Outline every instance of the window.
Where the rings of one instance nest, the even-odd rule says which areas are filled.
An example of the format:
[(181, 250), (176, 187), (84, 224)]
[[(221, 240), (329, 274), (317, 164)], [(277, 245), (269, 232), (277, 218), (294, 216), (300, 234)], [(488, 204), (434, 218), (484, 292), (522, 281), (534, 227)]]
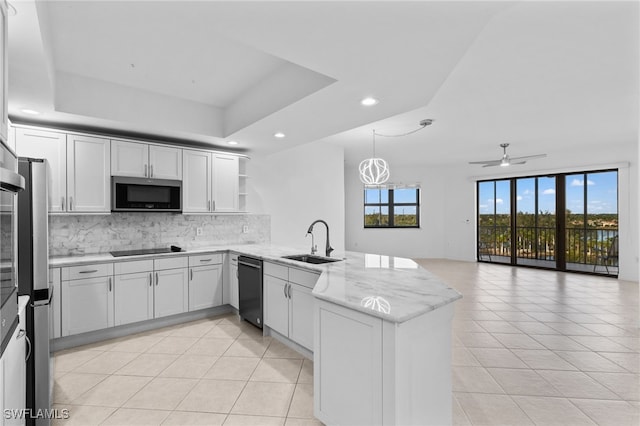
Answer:
[(419, 209), (420, 191), (418, 187), (398, 186), (377, 186), (373, 187), (365, 187), (364, 194), (364, 228), (419, 228)]
[(564, 271), (576, 271), (616, 276), (618, 272), (618, 170), (600, 170), (575, 173), (559, 173), (551, 175), (523, 177), (477, 182), (477, 257), (478, 261), (549, 268)]

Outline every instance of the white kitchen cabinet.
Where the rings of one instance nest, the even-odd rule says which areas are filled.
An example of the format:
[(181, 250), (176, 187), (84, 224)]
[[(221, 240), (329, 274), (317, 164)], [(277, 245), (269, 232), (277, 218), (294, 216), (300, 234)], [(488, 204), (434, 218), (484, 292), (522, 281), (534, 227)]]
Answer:
[(212, 159), (213, 169), (212, 174), (213, 178), (212, 183), (212, 210), (218, 212), (235, 212), (239, 210), (239, 161), (237, 156), (221, 154), (212, 154)]
[(264, 316), (263, 320), (265, 325), (276, 331), (286, 337), (289, 335), (289, 300), (287, 295), (288, 283), (286, 280), (268, 275), (264, 275), (263, 280)]
[(182, 180), (182, 150), (178, 148), (151, 144), (116, 140), (111, 140), (111, 175), (116, 176), (122, 176), (165, 179), (178, 180)]
[[(188, 270), (188, 262), (186, 257), (159, 259), (154, 260), (154, 276), (155, 280), (154, 295), (154, 313), (156, 318), (187, 312), (189, 307)], [(177, 268), (169, 269), (162, 269), (174, 267), (173, 266)]]
[(189, 293), (189, 311), (209, 308), (222, 305), (223, 286), (222, 285), (222, 264), (216, 264), (218, 265), (200, 266), (190, 268)]
[(183, 186), (182, 190), (183, 196), (183, 213), (206, 213), (211, 212), (211, 154), (203, 151), (183, 150)]
[(67, 188), (66, 180), (67, 174), (67, 146), (65, 133), (17, 127), (15, 130), (16, 134), (16, 151), (19, 156), (35, 158), (43, 158), (47, 160), (48, 164), (47, 170), (48, 180), (48, 199), (49, 211), (53, 213), (66, 212)]
[(320, 275), (316, 273), (295, 268), (290, 268), (265, 262), (263, 287), (264, 303), (264, 321), (265, 325), (298, 344), (313, 351), (314, 334), (313, 325), (313, 309), (315, 301), (311, 291)]
[(0, 5), (0, 137), (2, 141), (7, 142), (8, 136), (8, 25), (7, 2), (1, 2)]
[(49, 285), (51, 293), (52, 293), (50, 309), (50, 339), (61, 337), (61, 268), (50, 268), (49, 273)]
[[(3, 379), (2, 383), (3, 387), (3, 408), (17, 413), (26, 407), (26, 345), (25, 323), (20, 323), (14, 332), (9, 343), (5, 349), (3, 356)], [(7, 418), (3, 415), (5, 426), (24, 425), (26, 421), (18, 416), (10, 416)]]
[(101, 138), (70, 134), (67, 137), (67, 212), (98, 212), (107, 213), (111, 211), (110, 188), (110, 140)]
[(116, 326), (150, 319), (154, 318), (154, 301), (153, 272), (148, 271), (129, 274), (115, 275), (114, 300), (114, 323)]
[(313, 322), (313, 316), (314, 298), (312, 294), (312, 289), (297, 284), (291, 283), (289, 293), (290, 304), (289, 309), (289, 338), (309, 350), (313, 350), (313, 341), (314, 337)]
[(230, 254), (229, 258), (228, 291), (226, 293), (222, 293), (226, 296), (228, 293), (228, 298), (225, 302), (229, 304), (236, 309), (239, 309), (239, 292), (238, 269), (238, 254)]
[(200, 213), (235, 212), (239, 211), (239, 161), (237, 156), (224, 154), (193, 150), (183, 150), (183, 213)]
[(62, 336), (67, 336), (107, 328), (114, 326), (113, 264), (101, 264), (75, 267), (68, 267), (62, 268), (61, 308), (62, 318), (61, 324)]

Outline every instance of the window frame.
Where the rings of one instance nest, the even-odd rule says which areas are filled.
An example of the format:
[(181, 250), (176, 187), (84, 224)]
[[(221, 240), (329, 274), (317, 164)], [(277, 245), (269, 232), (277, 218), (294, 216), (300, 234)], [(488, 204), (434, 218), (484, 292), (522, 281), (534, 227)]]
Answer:
[[(419, 186), (403, 185), (380, 186), (364, 186), (363, 193), (363, 229), (415, 229), (420, 228), (420, 216), (421, 194), (421, 189)], [(367, 207), (377, 207), (381, 209), (387, 206), (389, 219), (387, 225), (366, 225), (366, 211)], [(395, 207), (416, 207), (416, 225), (395, 225)], [(415, 189), (416, 193), (416, 203), (396, 203), (394, 197), (394, 191), (397, 189)], [(367, 190), (376, 189), (383, 191), (387, 191), (388, 202), (367, 203)]]

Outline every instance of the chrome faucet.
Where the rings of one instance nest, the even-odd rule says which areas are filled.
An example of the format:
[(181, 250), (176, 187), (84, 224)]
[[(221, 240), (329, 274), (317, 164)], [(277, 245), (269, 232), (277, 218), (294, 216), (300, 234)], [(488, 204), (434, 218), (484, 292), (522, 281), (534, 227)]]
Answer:
[(316, 253), (317, 251), (317, 245), (315, 245), (314, 240), (314, 236), (313, 232), (307, 232), (307, 234), (305, 236), (306, 239), (306, 236), (311, 235), (312, 239), (311, 248), (311, 253), (312, 255)]
[[(308, 234), (312, 234), (312, 238), (313, 237), (313, 233), (312, 233), (314, 225), (319, 222), (324, 224), (326, 228), (327, 232), (326, 243), (326, 257), (330, 257), (330, 253), (334, 250), (330, 245), (329, 234), (329, 227), (327, 223), (323, 220), (319, 219), (320, 220), (315, 220), (309, 227), (307, 233)], [(313, 239), (312, 241), (312, 247), (313, 245)], [(313, 255), (313, 251), (312, 249), (312, 253)]]

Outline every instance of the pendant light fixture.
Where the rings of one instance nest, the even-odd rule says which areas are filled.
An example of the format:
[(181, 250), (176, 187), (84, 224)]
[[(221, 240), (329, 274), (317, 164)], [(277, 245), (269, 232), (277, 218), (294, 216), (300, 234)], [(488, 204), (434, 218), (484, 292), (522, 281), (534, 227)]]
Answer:
[(367, 185), (380, 185), (386, 182), (390, 176), (388, 164), (384, 159), (376, 157), (375, 150), (375, 138), (376, 134), (374, 129), (373, 132), (373, 154), (372, 158), (366, 159), (361, 162), (359, 166), (360, 178), (363, 183)]
[(362, 161), (359, 166), (360, 180), (366, 185), (381, 185), (388, 181), (390, 174), (389, 165), (384, 159), (376, 157), (375, 146), (375, 136), (388, 137), (396, 137), (407, 136), (420, 130), (433, 123), (433, 119), (424, 119), (419, 122), (420, 127), (417, 129), (403, 134), (393, 135), (388, 135), (376, 133), (375, 128), (372, 132), (373, 138), (373, 153), (372, 157)]

